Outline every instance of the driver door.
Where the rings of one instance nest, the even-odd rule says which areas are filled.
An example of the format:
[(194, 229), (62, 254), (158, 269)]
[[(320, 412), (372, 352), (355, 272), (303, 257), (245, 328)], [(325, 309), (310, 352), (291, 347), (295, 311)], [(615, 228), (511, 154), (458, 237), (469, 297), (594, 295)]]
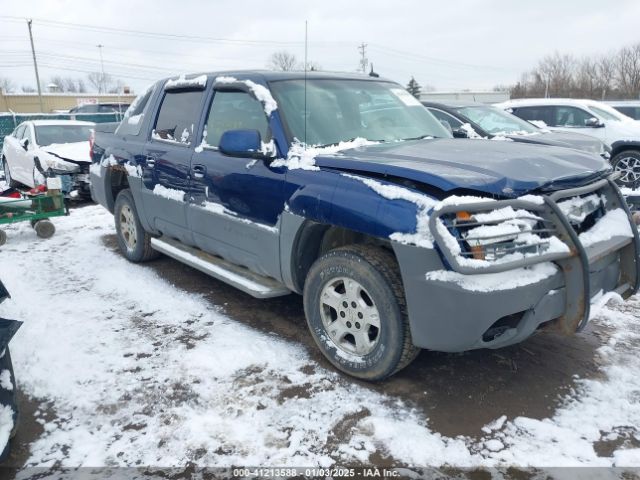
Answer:
[(191, 196), (188, 208), (188, 225), (193, 234), (196, 245), (203, 250), (250, 269), (257, 273), (274, 277), (279, 276), (279, 217), (284, 207), (284, 167), (272, 168), (267, 160), (256, 160), (225, 155), (217, 148), (224, 131), (240, 129), (258, 130), (264, 143), (270, 140), (269, 123), (262, 104), (248, 92), (232, 90), (214, 91), (202, 135), (204, 140), (191, 157)]

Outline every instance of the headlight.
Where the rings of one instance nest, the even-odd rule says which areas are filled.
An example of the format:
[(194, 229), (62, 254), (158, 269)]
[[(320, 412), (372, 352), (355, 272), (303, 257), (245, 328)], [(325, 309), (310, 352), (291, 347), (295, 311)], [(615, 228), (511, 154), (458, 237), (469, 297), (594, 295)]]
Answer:
[(481, 213), (472, 215), (467, 212), (457, 212), (455, 221), (456, 229), (460, 239), (468, 248), (472, 258), (478, 260), (495, 261), (511, 254), (537, 253), (539, 248), (545, 243), (539, 234), (546, 230), (539, 224), (543, 220), (533, 213), (524, 211), (514, 211), (511, 207), (490, 213)]
[(79, 165), (68, 162), (61, 159), (54, 158), (47, 161), (47, 167), (55, 173), (62, 174), (69, 174), (76, 173), (80, 171)]

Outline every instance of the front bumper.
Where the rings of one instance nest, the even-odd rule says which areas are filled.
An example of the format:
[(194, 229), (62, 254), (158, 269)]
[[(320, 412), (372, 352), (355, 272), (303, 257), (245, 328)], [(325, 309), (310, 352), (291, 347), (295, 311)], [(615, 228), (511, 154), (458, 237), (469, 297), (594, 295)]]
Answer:
[[(553, 253), (480, 269), (459, 264), (446, 248), (435, 227), (438, 217), (456, 210), (486, 210), (486, 204), (471, 204), (445, 207), (431, 216), (432, 233), (442, 255), (416, 247), (394, 244), (394, 249), (401, 268), (407, 301), (413, 344), (422, 348), (453, 352), (481, 348), (498, 348), (524, 340), (543, 324), (567, 335), (585, 327), (589, 319), (590, 301), (597, 293), (614, 291), (626, 298), (637, 291), (640, 278), (640, 240), (628, 208), (613, 180), (609, 178), (585, 187), (557, 192), (545, 197), (545, 203), (539, 206), (541, 213), (555, 222), (561, 240), (569, 246), (568, 253)], [(623, 208), (628, 216), (634, 238), (617, 236), (585, 248), (568, 220), (558, 207), (558, 200), (599, 190), (607, 192), (608, 209)], [(468, 284), (446, 278), (430, 278), (424, 273), (436, 270), (452, 270), (459, 278), (507, 278), (511, 276), (528, 276), (531, 266), (545, 263), (548, 267), (555, 265), (557, 271), (536, 281), (515, 282), (523, 286), (508, 287), (497, 284), (494, 288), (487, 290), (469, 288)], [(492, 203), (493, 209), (507, 205), (523, 207), (521, 200), (506, 200)]]

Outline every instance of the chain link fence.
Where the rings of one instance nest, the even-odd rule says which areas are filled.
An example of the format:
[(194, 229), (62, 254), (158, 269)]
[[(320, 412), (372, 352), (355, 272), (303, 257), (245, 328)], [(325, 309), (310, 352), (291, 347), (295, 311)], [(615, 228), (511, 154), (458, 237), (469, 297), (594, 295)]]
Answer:
[(4, 137), (12, 133), (17, 126), (24, 121), (35, 120), (79, 120), (97, 123), (118, 122), (122, 119), (123, 114), (115, 112), (111, 113), (57, 114), (29, 113), (18, 113), (14, 114), (8, 113), (0, 113), (0, 150), (4, 141)]

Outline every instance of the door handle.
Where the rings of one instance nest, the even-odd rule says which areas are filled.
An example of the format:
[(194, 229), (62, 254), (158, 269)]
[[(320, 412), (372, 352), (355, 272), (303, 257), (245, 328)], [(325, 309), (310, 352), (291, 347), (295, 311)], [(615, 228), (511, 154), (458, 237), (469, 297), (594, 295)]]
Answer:
[(195, 165), (192, 167), (193, 177), (197, 179), (201, 179), (204, 178), (206, 171), (206, 167), (203, 165)]
[(148, 156), (147, 156), (145, 160), (148, 167), (154, 167), (155, 165), (156, 160), (154, 157)]

